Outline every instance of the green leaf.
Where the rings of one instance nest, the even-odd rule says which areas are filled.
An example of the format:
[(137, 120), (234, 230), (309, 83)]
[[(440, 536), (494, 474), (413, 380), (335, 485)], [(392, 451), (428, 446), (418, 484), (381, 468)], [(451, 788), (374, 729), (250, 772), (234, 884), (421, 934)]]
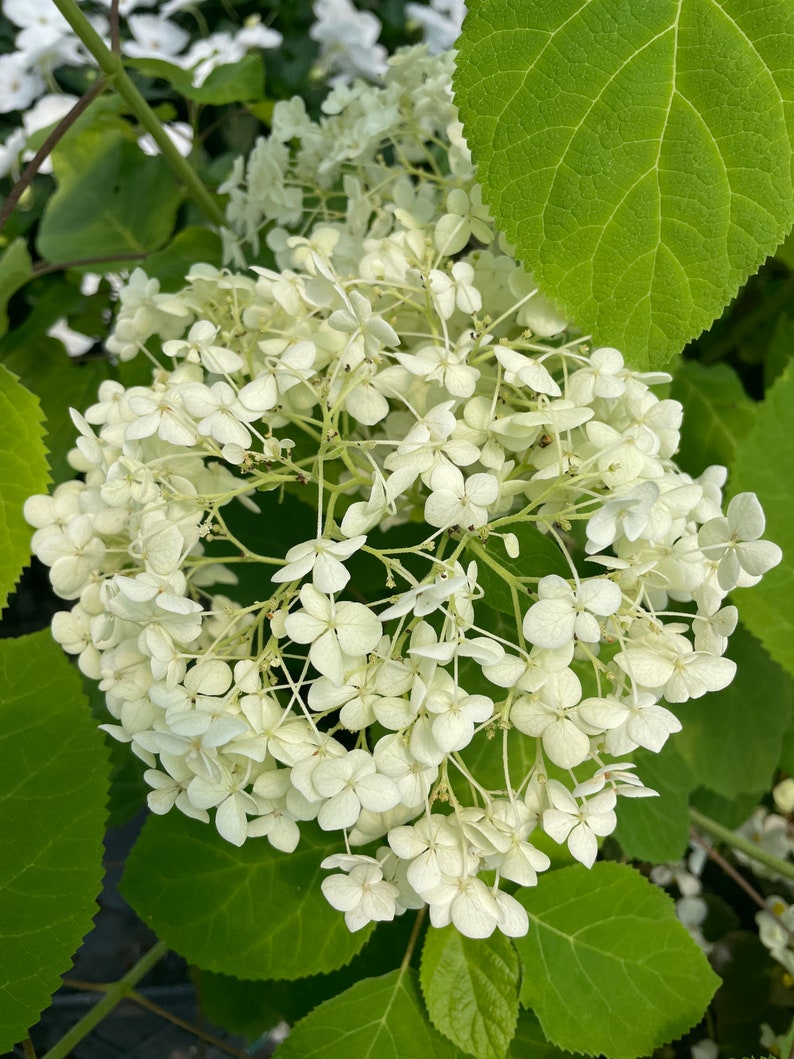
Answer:
[(536, 1015), (532, 1011), (524, 1010), (519, 1015), (516, 1033), (515, 1037), (507, 1054), (507, 1059), (569, 1059), (569, 1054), (551, 1045), (546, 1039)]
[(680, 447), (676, 459), (681, 468), (694, 476), (700, 475), (705, 468), (713, 464), (729, 465), (733, 462), (738, 444), (749, 432), (754, 422), (757, 405), (747, 396), (735, 371), (724, 363), (706, 368), (696, 361), (681, 361), (672, 384), (671, 397), (681, 402), (685, 410), (681, 431)]
[(772, 386), (775, 380), (785, 371), (794, 355), (794, 317), (784, 311), (777, 317), (763, 360), (764, 384), (766, 389)]
[(654, 863), (679, 860), (688, 848), (690, 823), (688, 814), (689, 792), (698, 780), (678, 752), (675, 742), (671, 741), (659, 755), (640, 748), (632, 756), (644, 785), (657, 791), (660, 797), (639, 799), (625, 798), (621, 800), (618, 815), (618, 823), (614, 836), (628, 858)]
[(102, 860), (108, 764), (101, 733), (96, 729), (83, 696), (78, 674), (45, 630), (34, 635), (0, 641), (0, 770), (4, 778), (0, 802), (0, 920), (5, 926), (0, 955), (0, 1053), (10, 1049), (36, 1021), (71, 964), (71, 958), (91, 926), (102, 877)]
[(339, 995), (325, 1002), (296, 1024), (287, 1038), (276, 1050), (276, 1059), (370, 1059), (453, 1059), (461, 1053), (431, 1026), (423, 1009), (416, 972), (409, 968), (405, 971), (395, 970), (381, 977), (365, 979)]
[(783, 548), (784, 563), (765, 574), (760, 584), (749, 589), (737, 590), (732, 594), (743, 621), (754, 635), (758, 637), (773, 659), (794, 675), (794, 611), (791, 606), (794, 590), (794, 495), (791, 486), (794, 476), (794, 447), (791, 436), (791, 425), (794, 420), (794, 372), (789, 370), (778, 378), (759, 407), (754, 427), (739, 445), (730, 483), (733, 492), (752, 491), (757, 494), (766, 514), (767, 524), (764, 536)]
[(77, 432), (70, 415), (70, 407), (83, 411), (97, 400), (98, 388), (102, 381), (110, 377), (110, 364), (104, 359), (77, 361), (68, 355), (60, 341), (41, 335), (31, 340), (30, 347), (18, 347), (5, 359), (5, 363), (40, 400), (47, 424), (47, 447), (49, 451), (52, 476), (56, 483), (74, 477), (76, 471), (68, 464), (67, 455), (75, 446)]
[(210, 1021), (254, 1040), (283, 1019), (292, 1026), (320, 1003), (333, 997), (365, 978), (375, 977), (393, 970), (402, 960), (415, 920), (415, 915), (403, 915), (391, 922), (379, 923), (364, 948), (349, 964), (329, 974), (305, 977), (296, 982), (283, 980), (244, 980), (201, 970), (193, 972), (200, 991), (202, 1010)]
[(794, 223), (794, 192), (791, 175), (790, 105), (794, 95), (794, 7), (783, 0), (656, 0), (538, 0), (520, 5), (502, 0), (482, 0), (472, 5), (457, 47), (456, 99), (486, 200), (496, 220), (540, 284), (597, 341), (620, 347), (636, 367), (659, 367), (711, 323), (745, 280), (781, 242)]
[(59, 186), (47, 205), (38, 234), (37, 247), (41, 255), (54, 264), (94, 258), (99, 252), (105, 257), (145, 254), (158, 249), (171, 233), (181, 194), (167, 165), (162, 158), (146, 156), (120, 132), (92, 128), (53, 151), (53, 168)]
[(128, 861), (122, 888), (131, 905), (171, 948), (202, 968), (244, 978), (276, 978), (295, 979), (333, 970), (347, 963), (362, 948), (372, 930), (372, 924), (351, 935), (342, 916), (326, 902), (319, 885), (326, 873), (319, 867), (322, 858), (338, 851), (339, 841), (304, 824), (299, 848), (289, 855), (276, 851), (264, 840), (250, 840), (238, 849), (221, 838), (211, 826), (174, 813), (161, 817), (149, 817)]
[(535, 1010), (547, 1040), (560, 1048), (619, 1059), (651, 1054), (654, 1048), (683, 1034), (700, 1019), (719, 982), (703, 954), (676, 917), (672, 899), (629, 866), (603, 861), (589, 870), (580, 865), (558, 870), (535, 889), (519, 891), (518, 898), (530, 914), (529, 934), (515, 941), (522, 964), (521, 1003)]
[(250, 51), (238, 62), (217, 67), (211, 72), (201, 86), (193, 87), (192, 73), (163, 60), (147, 58), (131, 60), (127, 64), (145, 76), (165, 80), (173, 86), (179, 94), (192, 101), (204, 104), (221, 105), (241, 102), (257, 102), (264, 97), (264, 66), (261, 55)]
[[(559, 547), (552, 538), (541, 533), (532, 522), (511, 522), (500, 527), (499, 533), (513, 533), (518, 540), (520, 551), (518, 558), (513, 559), (508, 556), (501, 541), (493, 536), (487, 547), (487, 554), (512, 577), (537, 580), (549, 574), (557, 574), (563, 577), (570, 577), (571, 571)], [(480, 556), (471, 549), (470, 556), (478, 561), (478, 580), (485, 593), (483, 601), (488, 607), (514, 617), (513, 601), (508, 582)], [(525, 584), (516, 584), (519, 600), (526, 605), (529, 600), (529, 590)]]
[(8, 317), (6, 308), (11, 297), (33, 277), (32, 263), (25, 240), (21, 237), (14, 240), (4, 251), (0, 263), (0, 335), (5, 334), (8, 328)]
[(283, 1002), (301, 991), (303, 984), (280, 981), (246, 980), (193, 968), (190, 972), (198, 993), (202, 1015), (211, 1023), (253, 1041), (277, 1025), (282, 1019)]
[(26, 389), (12, 373), (0, 364), (0, 451), (4, 455), (0, 464), (0, 561), (0, 611), (5, 607), (8, 597), (29, 557), (32, 530), (23, 517), (24, 502), (31, 494), (46, 492), (49, 476), (44, 437), (43, 418), (38, 399)]
[(218, 105), (260, 101), (264, 95), (264, 64), (261, 56), (255, 52), (249, 52), (238, 62), (217, 67), (212, 71), (202, 85), (191, 90), (187, 97), (199, 103)]
[(684, 729), (675, 738), (677, 748), (694, 773), (698, 783), (728, 798), (739, 793), (762, 792), (767, 790), (780, 757), (783, 736), (791, 721), (792, 696), (791, 679), (769, 657), (755, 638), (739, 625), (731, 639), (726, 655), (737, 663), (737, 672), (732, 683), (725, 689), (675, 707)]
[(180, 230), (173, 240), (164, 248), (146, 259), (145, 269), (148, 276), (159, 279), (162, 291), (179, 291), (185, 284), (185, 277), (195, 264), (201, 262), (220, 267), (222, 263), (222, 252), (220, 236), (208, 228), (196, 227), (190, 227)]
[(420, 977), (422, 990), (433, 1025), (462, 1050), (481, 1059), (503, 1059), (515, 1032), (518, 1010), (519, 960), (513, 945), (498, 932), (486, 939), (473, 939), (462, 936), (452, 925), (442, 929), (428, 929), (423, 946)]
[(783, 242), (776, 250), (775, 257), (791, 271), (794, 271), (794, 228), (788, 234)]
[(751, 792), (747, 794), (736, 794), (731, 797), (725, 797), (704, 787), (698, 787), (691, 794), (691, 804), (711, 819), (732, 829), (736, 829), (749, 819), (758, 802), (758, 792)]

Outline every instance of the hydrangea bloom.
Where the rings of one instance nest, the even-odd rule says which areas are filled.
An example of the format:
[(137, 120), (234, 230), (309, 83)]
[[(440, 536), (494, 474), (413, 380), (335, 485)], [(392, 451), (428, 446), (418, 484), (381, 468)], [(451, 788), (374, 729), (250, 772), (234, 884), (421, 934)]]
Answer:
[[(550, 860), (532, 841), (542, 831), (588, 866), (616, 822), (620, 798), (651, 795), (625, 757), (639, 746), (658, 751), (680, 722), (660, 701), (681, 703), (729, 683), (735, 666), (722, 655), (736, 619), (721, 602), (733, 586), (751, 584), (781, 557), (775, 545), (758, 541), (764, 525), (755, 498), (736, 498), (722, 516), (720, 468), (693, 479), (675, 466), (681, 408), (649, 388), (667, 377), (631, 372), (616, 349), (592, 350), (540, 295), (488, 218), (450, 96), (451, 59), (418, 49), (394, 57), (381, 89), (361, 84), (333, 89), (316, 124), (296, 101), (276, 105), (272, 132), (228, 180), (229, 218), (241, 253), (256, 252), (263, 226), (276, 265), (239, 272), (196, 264), (179, 293), (166, 294), (139, 269), (124, 288), (108, 348), (123, 360), (146, 355), (154, 364), (149, 385), (102, 384), (98, 401), (75, 419), (80, 435), (71, 462), (84, 477), (27, 502), (35, 552), (52, 567), (54, 589), (74, 607), (54, 621), (55, 636), (106, 693), (112, 732), (146, 762), (153, 811), (179, 810), (214, 825), (232, 843), (265, 837), (278, 849), (293, 850), (306, 820), (340, 837), (324, 892), (353, 929), (428, 903), (432, 921), (475, 937), (526, 932), (527, 914), (500, 881), (534, 886)], [(254, 512), (262, 528), (278, 524), (285, 489), (306, 504), (300, 527), (274, 551), (236, 530), (241, 504)], [(238, 605), (234, 585), (260, 572), (255, 603)]]

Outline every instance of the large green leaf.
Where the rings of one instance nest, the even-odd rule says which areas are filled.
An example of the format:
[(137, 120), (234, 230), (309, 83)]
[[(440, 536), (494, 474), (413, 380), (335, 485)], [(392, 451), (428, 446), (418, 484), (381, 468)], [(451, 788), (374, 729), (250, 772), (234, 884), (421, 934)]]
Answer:
[(676, 917), (672, 899), (629, 866), (604, 861), (589, 870), (579, 865), (556, 871), (538, 887), (518, 894), (530, 917), (529, 933), (515, 942), (522, 964), (521, 1002), (535, 1011), (547, 1040), (560, 1048), (618, 1059), (634, 1059), (683, 1034), (700, 1019), (719, 982), (703, 954)]
[(676, 458), (682, 469), (697, 477), (708, 466), (713, 464), (730, 465), (735, 457), (737, 445), (753, 426), (757, 406), (746, 394), (735, 371), (726, 364), (705, 367), (696, 361), (681, 361), (676, 371), (670, 396), (683, 403), (685, 412), (681, 428), (680, 448)]
[(25, 240), (21, 237), (14, 240), (4, 251), (0, 260), (0, 335), (6, 334), (8, 326), (8, 316), (6, 310), (8, 302), (13, 295), (30, 280), (33, 274), (32, 269), (32, 263)]
[(518, 1013), (519, 960), (513, 945), (498, 932), (485, 939), (473, 939), (462, 936), (452, 925), (442, 929), (428, 929), (423, 946), (421, 966), (421, 986), (431, 1020), (435, 1027), (464, 1051), (481, 1059), (503, 1059), (515, 1032)]
[(640, 367), (662, 365), (715, 318), (744, 281), (781, 242), (794, 222), (790, 122), (794, 88), (794, 6), (784, 0), (542, 0), (476, 0), (457, 45), (456, 98), (488, 206), (527, 266), (580, 327), (594, 334), (597, 341), (618, 346)]
[(632, 756), (644, 785), (658, 791), (658, 797), (637, 799), (621, 798), (617, 813), (618, 821), (615, 837), (628, 858), (653, 862), (676, 861), (683, 856), (689, 844), (689, 793), (697, 781), (694, 774), (678, 752), (674, 737), (659, 755), (639, 748)]
[(776, 661), (794, 675), (794, 561), (794, 448), (791, 431), (794, 420), (794, 372), (789, 370), (779, 377), (759, 406), (754, 427), (739, 445), (730, 482), (733, 492), (751, 491), (756, 492), (767, 516), (765, 537), (775, 542), (784, 550), (783, 564), (765, 574), (760, 584), (750, 589), (736, 591), (733, 596), (743, 621)]
[(677, 748), (696, 776), (698, 783), (728, 797), (741, 793), (767, 791), (780, 757), (784, 734), (791, 721), (792, 696), (791, 679), (767, 654), (756, 639), (739, 626), (732, 637), (726, 654), (737, 663), (736, 677), (728, 687), (675, 708), (684, 728), (675, 738)]
[(263, 839), (251, 840), (238, 849), (221, 838), (211, 826), (174, 814), (149, 818), (128, 860), (122, 890), (133, 907), (174, 950), (202, 968), (242, 978), (274, 978), (295, 979), (333, 970), (345, 964), (361, 949), (372, 930), (371, 924), (355, 934), (348, 931), (343, 916), (326, 902), (319, 885), (326, 873), (320, 868), (321, 859), (340, 850), (338, 841), (305, 825), (299, 848), (291, 854), (278, 853)]
[(4, 941), (0, 947), (0, 1053), (22, 1039), (47, 1005), (83, 936), (90, 930), (102, 877), (102, 850), (108, 770), (107, 753), (84, 698), (78, 675), (46, 630), (27, 637), (0, 640), (0, 770), (4, 780), (0, 796), (0, 919)]
[(29, 495), (46, 491), (49, 480), (49, 475), (44, 438), (43, 417), (38, 399), (26, 389), (12, 373), (0, 364), (0, 473), (0, 606), (0, 611), (5, 607), (8, 597), (30, 555), (30, 539), (33, 531), (23, 517), (23, 505)]
[(170, 236), (181, 194), (167, 165), (162, 158), (145, 155), (119, 131), (90, 128), (53, 151), (53, 169), (59, 187), (46, 206), (36, 243), (40, 254), (52, 263), (63, 263), (95, 258), (100, 253), (103, 257), (141, 255), (158, 249)]
[(365, 979), (344, 992), (320, 1005), (297, 1024), (275, 1054), (278, 1059), (392, 1059), (456, 1059), (461, 1053), (432, 1027), (425, 1014), (415, 971), (409, 968), (404, 971), (396, 970), (378, 978)]

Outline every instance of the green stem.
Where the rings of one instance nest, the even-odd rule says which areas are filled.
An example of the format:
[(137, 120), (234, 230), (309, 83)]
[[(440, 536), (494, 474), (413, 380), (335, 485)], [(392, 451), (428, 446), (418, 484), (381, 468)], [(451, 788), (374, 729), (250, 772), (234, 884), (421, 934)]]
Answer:
[(224, 214), (187, 160), (179, 152), (165, 132), (159, 120), (124, 69), (121, 58), (109, 50), (83, 14), (76, 0), (53, 0), (55, 5), (94, 58), (109, 82), (123, 98), (137, 118), (143, 128), (152, 136), (162, 155), (177, 177), (186, 187), (193, 199), (212, 223), (219, 227), (225, 226)]
[(690, 807), (690, 818), (697, 828), (708, 832), (729, 846), (742, 852), (752, 859), (770, 868), (782, 877), (794, 880), (794, 864), (768, 853), (752, 842), (740, 836), (733, 831), (704, 815), (697, 809)]
[(66, 1059), (76, 1045), (89, 1034), (133, 989), (138, 982), (169, 950), (163, 941), (156, 943), (130, 970), (123, 978), (109, 986), (104, 996), (83, 1018), (79, 1020), (55, 1046), (47, 1052), (43, 1059)]

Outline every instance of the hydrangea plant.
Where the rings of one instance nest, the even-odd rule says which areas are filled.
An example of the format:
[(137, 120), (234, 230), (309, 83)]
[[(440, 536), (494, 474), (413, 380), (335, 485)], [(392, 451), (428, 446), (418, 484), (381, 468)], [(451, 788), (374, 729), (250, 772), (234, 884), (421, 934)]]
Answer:
[[(353, 931), (426, 904), (435, 927), (451, 923), (469, 938), (525, 935), (529, 918), (508, 884), (531, 887), (550, 865), (549, 838), (589, 868), (616, 823), (619, 800), (653, 796), (630, 758), (639, 747), (658, 753), (681, 722), (663, 703), (681, 704), (729, 685), (736, 667), (724, 654), (738, 617), (726, 594), (756, 583), (782, 556), (764, 537), (764, 515), (754, 493), (739, 493), (724, 507), (725, 467), (711, 466), (695, 478), (676, 467), (682, 405), (653, 391), (671, 377), (630, 370), (617, 348), (592, 346), (544, 296), (489, 217), (451, 97), (452, 56), (432, 57), (421, 47), (394, 56), (382, 86), (338, 86), (328, 94), (320, 121), (310, 121), (300, 99), (276, 104), (271, 132), (227, 181), (230, 254), (258, 248), (263, 228), (277, 267), (239, 270), (195, 264), (180, 292), (167, 294), (139, 268), (124, 287), (108, 349), (122, 360), (147, 358), (152, 380), (143, 386), (104, 382), (97, 402), (73, 417), (81, 435), (70, 462), (82, 476), (26, 503), (35, 554), (49, 566), (55, 592), (75, 605), (55, 615), (54, 636), (104, 692), (114, 722), (104, 727), (145, 762), (150, 808), (161, 815), (173, 808), (213, 825), (230, 844), (267, 840), (277, 850), (294, 851), (305, 820), (338, 837), (339, 851), (325, 858), (324, 894)], [(294, 539), (264, 549), (286, 494), (302, 505)], [(235, 586), (255, 578), (256, 601), (236, 603)]]

